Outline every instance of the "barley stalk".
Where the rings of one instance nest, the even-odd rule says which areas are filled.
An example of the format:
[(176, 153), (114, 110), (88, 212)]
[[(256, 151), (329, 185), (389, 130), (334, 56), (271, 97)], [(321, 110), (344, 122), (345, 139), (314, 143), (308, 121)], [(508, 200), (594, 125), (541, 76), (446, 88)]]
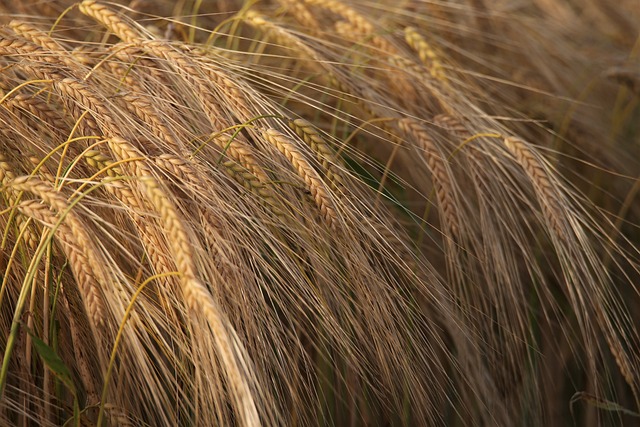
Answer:
[(65, 48), (52, 38), (45, 33), (30, 24), (20, 20), (12, 20), (9, 25), (9, 26), (15, 33), (46, 50), (50, 51), (55, 54), (58, 60), (71, 67), (76, 66), (76, 68), (78, 64)]
[(394, 252), (389, 256), (398, 256), (411, 272), (415, 271), (417, 267), (417, 262), (416, 255), (410, 250), (408, 237), (385, 221), (381, 221), (380, 218), (369, 218), (370, 223), (375, 231), (380, 236), (378, 237), (386, 246)]
[[(12, 166), (4, 155), (0, 152), (0, 183), (3, 188), (2, 194), (6, 201), (7, 206), (13, 206), (19, 201), (18, 198), (19, 193), (12, 188), (9, 184), (15, 180), (16, 175)], [(22, 236), (28, 248), (32, 250), (36, 249), (39, 243), (39, 239), (37, 239), (35, 234), (32, 229), (28, 227), (28, 224), (24, 216), (18, 215), (15, 220), (17, 229), (20, 233), (24, 229)]]
[(136, 94), (146, 93), (146, 91), (143, 85), (144, 83), (141, 78), (136, 77), (129, 67), (116, 61), (107, 61), (104, 65), (107, 69), (109, 73), (115, 76), (120, 80), (120, 84)]
[(447, 113), (454, 113), (455, 111), (450, 105), (450, 99), (451, 93), (447, 90), (443, 90), (436, 84), (438, 80), (433, 78), (430, 71), (424, 67), (405, 57), (397, 55), (393, 55), (388, 58), (389, 64), (395, 68), (390, 71), (390, 78), (394, 79), (394, 73), (400, 72), (407, 75), (418, 84), (418, 90), (426, 90), (432, 95), (434, 99), (425, 99), (425, 108), (431, 111), (443, 111)]
[[(194, 256), (187, 231), (174, 205), (161, 188), (158, 182), (153, 178), (150, 169), (137, 160), (128, 163), (142, 184), (149, 201), (159, 214), (160, 219), (167, 234), (167, 242), (178, 270), (181, 274), (182, 291), (189, 309), (202, 312), (207, 320), (215, 337), (220, 358), (225, 367), (225, 373), (228, 379), (232, 394), (236, 400), (237, 407), (241, 412), (243, 420), (247, 425), (256, 425), (258, 418), (257, 411), (247, 376), (240, 367), (244, 361), (237, 342), (230, 334), (228, 323), (224, 318), (210, 292), (197, 278), (194, 262)], [(119, 160), (140, 158), (139, 154), (135, 148), (121, 138), (114, 137), (108, 140), (109, 147)]]
[(330, 86), (334, 87), (341, 92), (339, 96), (344, 98), (348, 97), (349, 101), (359, 106), (372, 115), (375, 115), (372, 107), (368, 103), (361, 90), (351, 83), (348, 78), (339, 72), (329, 59), (325, 58), (316, 50), (309, 46), (299, 37), (282, 27), (275, 24), (261, 15), (253, 11), (249, 11), (243, 14), (243, 20), (249, 24), (273, 37), (279, 45), (295, 52), (304, 63), (317, 69), (321, 78), (325, 78)]
[(159, 56), (170, 62), (174, 62), (179, 66), (179, 70), (184, 70), (191, 76), (195, 76), (202, 75), (206, 81), (211, 83), (215, 87), (216, 91), (220, 91), (224, 96), (223, 105), (230, 106), (233, 112), (241, 122), (248, 122), (265, 112), (254, 112), (250, 106), (249, 95), (253, 99), (259, 99), (262, 97), (249, 86), (241, 84), (239, 80), (234, 78), (218, 66), (210, 62), (197, 64), (193, 62), (190, 58), (183, 53), (176, 50), (166, 43), (157, 41), (143, 43), (143, 46), (151, 53)]
[(300, 60), (303, 60), (306, 65), (317, 69), (321, 79), (325, 78), (329, 85), (341, 91), (341, 96), (345, 96), (352, 95), (350, 101), (363, 107), (368, 108), (364, 102), (363, 98), (359, 91), (349, 82), (347, 78), (338, 72), (336, 68), (329, 59), (323, 57), (320, 53), (309, 46), (299, 37), (284, 28), (275, 24), (257, 13), (252, 11), (248, 11), (243, 16), (243, 20), (249, 24), (273, 37), (279, 45), (296, 53)]
[(84, 157), (88, 164), (92, 166), (97, 169), (105, 169), (105, 173), (110, 177), (114, 178), (123, 175), (119, 167), (109, 167), (114, 163), (111, 158), (97, 150), (89, 150), (84, 153)]
[(242, 18), (245, 22), (258, 29), (266, 33), (275, 40), (278, 45), (297, 53), (301, 59), (308, 60), (312, 63), (317, 63), (317, 53), (303, 42), (302, 40), (284, 28), (272, 22), (253, 10), (249, 10), (243, 14)]
[(389, 54), (397, 51), (394, 46), (385, 39), (378, 35), (374, 25), (361, 14), (351, 7), (342, 2), (335, 0), (303, 0), (305, 3), (323, 8), (342, 17), (351, 24), (353, 31), (362, 35), (370, 38), (371, 44), (383, 52)]
[(342, 176), (342, 172), (338, 165), (340, 164), (331, 148), (325, 141), (314, 126), (306, 120), (299, 118), (288, 122), (290, 127), (295, 131), (297, 135), (305, 141), (316, 155), (317, 159), (323, 167), (326, 173), (327, 178), (333, 190), (343, 190), (344, 184), (344, 180)]
[(34, 118), (39, 119), (47, 125), (47, 130), (60, 138), (66, 137), (63, 132), (67, 129), (67, 125), (63, 118), (58, 111), (53, 108), (47, 103), (35, 95), (25, 94), (18, 94), (10, 99), (10, 105), (14, 105), (29, 113)]
[(131, 418), (125, 410), (112, 404), (107, 403), (103, 405), (109, 416), (114, 425), (125, 427), (133, 427), (140, 424), (134, 424)]
[(560, 197), (550, 179), (549, 175), (542, 162), (523, 140), (515, 137), (507, 137), (503, 140), (505, 145), (528, 175), (532, 183), (535, 190), (536, 196), (543, 210), (545, 218), (548, 222), (552, 230), (561, 238), (566, 236)]
[(140, 33), (124, 22), (118, 15), (118, 14), (106, 6), (93, 0), (84, 0), (78, 7), (80, 12), (92, 18), (103, 25), (119, 38), (124, 41), (132, 43), (141, 39)]
[(213, 139), (213, 142), (221, 149), (224, 154), (228, 156), (251, 173), (263, 184), (268, 184), (271, 180), (259, 163), (254, 155), (251, 147), (240, 139), (238, 137), (234, 138), (230, 135), (224, 133), (216, 135)]
[[(87, 352), (88, 346), (86, 342), (86, 338), (82, 337), (80, 326), (77, 317), (73, 315), (68, 315), (68, 320), (75, 361), (87, 398), (87, 405), (94, 405), (99, 403), (99, 399), (96, 386), (98, 380), (95, 374), (91, 370), (88, 363), (88, 358), (92, 357)], [(61, 289), (61, 299), (65, 312), (71, 314), (73, 312), (69, 302), (69, 298), (65, 289)], [(41, 209), (43, 205), (35, 206), (32, 205), (33, 212), (37, 211), (43, 215), (43, 219), (46, 218), (47, 212), (52, 213), (46, 209)], [(66, 252), (69, 253), (74, 251), (73, 247), (65, 243), (61, 240), (63, 248), (67, 245)], [(58, 231), (61, 233), (65, 233), (64, 227)], [(55, 217), (50, 218), (55, 221)], [(73, 261), (71, 261), (73, 269)]]
[(52, 135), (56, 141), (62, 141), (66, 140), (68, 129), (68, 125), (60, 114), (48, 104), (35, 95), (19, 93), (5, 101), (3, 105), (14, 113), (26, 123), (32, 123), (36, 126), (38, 130), (45, 134)]
[(232, 160), (222, 162), (227, 173), (235, 180), (246, 189), (257, 195), (264, 204), (277, 216), (282, 216), (282, 211), (278, 207), (273, 192), (260, 181), (254, 174), (250, 172), (243, 166)]
[[(616, 364), (625, 381), (632, 391), (636, 401), (640, 401), (637, 384), (636, 375), (627, 355), (621, 344), (619, 339), (615, 336), (615, 332), (612, 331), (611, 335), (606, 333), (604, 334), (610, 350)], [(598, 315), (601, 321), (605, 321), (605, 318), (599, 309), (600, 313)]]
[(197, 170), (183, 157), (170, 154), (162, 154), (154, 159), (155, 163), (171, 173), (182, 181), (196, 188), (198, 188), (204, 185), (208, 185), (199, 175)]
[[(169, 154), (162, 154), (154, 159), (156, 164), (176, 177), (181, 181), (189, 185), (186, 188), (193, 189), (192, 194), (196, 193), (198, 189), (211, 184), (201, 176), (199, 171), (183, 157)], [(205, 222), (207, 227), (212, 230), (218, 230), (221, 226), (221, 220), (213, 213), (211, 209), (203, 208), (199, 207), (199, 214)], [(210, 236), (218, 236), (218, 232), (210, 232)]]
[(105, 188), (109, 191), (127, 207), (127, 212), (130, 216), (140, 236), (144, 248), (147, 254), (155, 272), (160, 274), (172, 272), (174, 269), (164, 249), (166, 247), (161, 237), (159, 237), (159, 231), (154, 225), (155, 221), (150, 220), (144, 217), (142, 213), (151, 211), (150, 207), (139, 194), (139, 190), (135, 189), (135, 181), (125, 181), (123, 171), (118, 167), (110, 167), (113, 163), (110, 157), (105, 155), (98, 151), (94, 150), (90, 150), (83, 154), (86, 162), (97, 169), (104, 170), (109, 177), (114, 178)]
[(77, 63), (87, 68), (94, 68), (99, 62), (100, 56), (104, 55), (100, 47), (92, 46), (80, 45), (72, 49), (70, 53), (73, 57)]
[(319, 33), (321, 27), (318, 21), (304, 4), (299, 0), (277, 0), (284, 8), (285, 6), (287, 12), (291, 14), (306, 31), (313, 35)]
[[(431, 119), (435, 125), (443, 129), (448, 133), (457, 139), (456, 144), (457, 146), (473, 136), (463, 121), (457, 117), (447, 114), (438, 114)], [(474, 183), (477, 188), (480, 203), (486, 203), (485, 198), (491, 195), (491, 190), (485, 181), (485, 176), (480, 165), (484, 164), (480, 151), (476, 149), (472, 149), (464, 151), (474, 162), (470, 170)]]
[[(249, 3), (234, 16), (226, 13), (240, 0), (189, 2), (191, 23), (161, 16), (172, 5), (149, 2), (137, 17), (177, 26), (170, 43), (131, 19), (140, 0), (123, 9), (106, 2), (81, 1), (78, 8), (107, 31), (64, 12), (49, 35), (27, 22), (14, 21), (0, 30), (0, 145), (1, 229), (5, 231), (0, 262), (2, 312), (0, 323), (7, 323), (23, 282), (24, 272), (44, 227), (55, 228), (45, 266), (46, 276), (33, 281), (31, 305), (23, 314), (26, 326), (45, 337), (79, 378), (92, 405), (100, 375), (92, 369), (105, 366), (102, 348), (82, 341), (87, 329), (98, 332), (88, 304), (96, 287), (106, 309), (101, 341), (118, 326), (121, 309), (130, 302), (131, 318), (122, 322), (123, 346), (114, 350), (116, 379), (107, 390), (119, 399), (117, 407), (101, 401), (113, 424), (304, 425), (338, 420), (359, 424), (385, 423), (509, 425), (531, 415), (535, 424), (557, 408), (540, 405), (557, 397), (563, 382), (527, 381), (555, 365), (538, 363), (556, 345), (570, 347), (557, 365), (587, 360), (579, 367), (592, 391), (608, 391), (609, 379), (637, 397), (638, 335), (633, 320), (634, 272), (639, 271), (636, 247), (618, 247), (592, 203), (562, 182), (535, 147), (517, 138), (505, 138), (501, 146), (473, 126), (545, 133), (532, 122), (507, 119), (528, 98), (526, 85), (501, 84), (517, 68), (535, 65), (542, 75), (541, 91), (570, 89), (573, 68), (585, 65), (561, 38), (555, 46), (540, 20), (530, 38), (499, 39), (500, 7), (483, 0), (445, 1), (365, 2), (338, 0), (283, 0)], [(54, 400), (51, 373), (34, 354), (28, 341), (2, 363), (0, 424), (56, 424), (72, 404), (69, 392)], [(607, 120), (613, 139), (624, 139), (638, 103), (622, 89)], [(583, 142), (599, 140), (594, 113), (573, 102), (567, 122)], [(416, 215), (432, 188), (444, 245)], [(637, 92), (640, 80), (630, 67), (608, 73)], [(392, 203), (372, 203), (366, 186), (376, 183)], [(528, 0), (520, 19), (558, 0)], [(277, 214), (281, 206), (301, 206), (296, 215), (265, 215), (258, 202)], [(613, 88), (596, 84), (586, 95), (588, 104)], [(625, 187), (603, 183), (603, 194), (615, 201)], [(451, 75), (437, 41), (452, 48)], [(14, 2), (27, 18), (39, 10), (28, 2)], [(345, 158), (335, 155), (331, 141), (345, 139)], [(1, 3), (0, 24), (11, 19), (10, 1)], [(305, 119), (284, 124), (287, 107)], [(541, 226), (552, 238), (528, 241)], [(618, 216), (633, 225), (636, 208)], [(568, 57), (560, 69), (544, 59)], [(81, 422), (91, 423), (91, 409), (84, 407)], [(616, 362), (619, 373), (596, 370)], [(529, 224), (529, 207), (542, 224)], [(540, 354), (526, 349), (541, 342)], [(215, 29), (204, 46), (205, 29)], [(15, 242), (17, 228), (27, 243)], [(338, 393), (349, 397), (333, 406)], [(603, 252), (616, 262), (600, 262)], [(535, 41), (530, 52), (517, 49)], [(31, 172), (37, 179), (16, 178)]]
[(422, 61), (429, 71), (432, 77), (443, 82), (447, 81), (446, 74), (445, 74), (439, 57), (428, 42), (422, 37), (416, 28), (412, 27), (405, 27), (405, 38), (408, 44), (415, 50)]
[(282, 216), (282, 211), (278, 206), (273, 192), (270, 187), (272, 185), (271, 180), (259, 163), (253, 153), (253, 149), (249, 145), (237, 136), (234, 138), (225, 132), (214, 136), (212, 140), (219, 148), (223, 154), (232, 160), (222, 161), (222, 164), (229, 175), (246, 189), (256, 194), (273, 213), (277, 216)]
[[(170, 80), (158, 62), (148, 57), (148, 54), (135, 43), (120, 42), (109, 47), (107, 51), (110, 55), (113, 54), (115, 58), (123, 62), (123, 70), (117, 73), (121, 76), (126, 72), (128, 76), (129, 68), (132, 68), (140, 73), (139, 82), (131, 86), (134, 88), (143, 86), (145, 82), (155, 82), (153, 83), (171, 84)], [(140, 89), (144, 94), (148, 90)], [(112, 62), (108, 63), (112, 65), (116, 65)], [(130, 84), (132, 80), (127, 80)]]
[(294, 141), (282, 133), (274, 129), (268, 129), (262, 133), (264, 138), (275, 147), (284, 155), (304, 181), (320, 211), (321, 215), (332, 228), (336, 228), (337, 219), (336, 212), (331, 199), (319, 175), (304, 157), (297, 147)]
[(133, 95), (134, 94), (124, 93), (121, 104), (128, 110), (143, 121), (146, 125), (150, 127), (153, 133), (160, 141), (164, 141), (170, 148), (180, 152), (185, 152), (185, 148), (154, 107), (154, 101), (150, 97), (140, 93)]
[(398, 121), (398, 126), (407, 138), (411, 138), (415, 143), (424, 156), (432, 176), (433, 181), (436, 194), (442, 214), (442, 221), (453, 238), (458, 237), (459, 229), (459, 222), (451, 177), (451, 173), (448, 169), (446, 160), (439, 149), (435, 144), (427, 131), (420, 123), (413, 119), (409, 118), (405, 118)]
[[(104, 279), (101, 266), (105, 264), (100, 258), (83, 224), (71, 210), (65, 213), (64, 222), (57, 231), (56, 236), (63, 245), (76, 277), (87, 315), (91, 321), (94, 328), (101, 329), (107, 325), (107, 312), (103, 294), (99, 286), (108, 286)], [(30, 192), (39, 197), (46, 203), (60, 213), (67, 211), (68, 207), (67, 201), (48, 184), (41, 182), (35, 178), (25, 177), (18, 177), (9, 184), (14, 190)], [(28, 201), (20, 204), (19, 209), (24, 215), (33, 218), (50, 227), (56, 223), (57, 219), (49, 210), (47, 206), (33, 201)]]
[(168, 233), (168, 238), (178, 269), (182, 273), (183, 291), (187, 306), (192, 310), (201, 310), (206, 317), (216, 339), (220, 357), (226, 367), (225, 372), (245, 425), (257, 425), (259, 419), (251, 391), (246, 376), (240, 368), (238, 359), (239, 355), (237, 345), (229, 334), (227, 323), (207, 288), (196, 278), (196, 269), (192, 262), (194, 258), (188, 236), (176, 211), (169, 199), (167, 198), (153, 179), (143, 178), (145, 190), (154, 206), (158, 210), (164, 226)]
[(432, 120), (436, 126), (438, 126), (442, 128), (451, 134), (462, 140), (470, 138), (472, 134), (468, 129), (466, 125), (459, 119), (453, 116), (446, 114), (439, 114), (434, 116)]
[(625, 86), (638, 97), (640, 97), (640, 68), (624, 67), (614, 67), (609, 69), (605, 72), (605, 76), (615, 81), (620, 84)]
[[(154, 159), (156, 164), (176, 177), (187, 185), (187, 189), (192, 189), (191, 192), (194, 197), (198, 189), (211, 184), (198, 175), (198, 171), (182, 157), (166, 154), (164, 154)], [(225, 279), (228, 279), (228, 272), (231, 268), (231, 263), (219, 244), (216, 243), (220, 237), (221, 221), (212, 210), (197, 203), (197, 208), (198, 214), (203, 222), (203, 226), (204, 230), (213, 243), (209, 248), (213, 253), (211, 254), (215, 262), (217, 267), (221, 268)]]
[[(77, 121), (82, 116), (83, 110), (76, 103), (93, 99), (93, 97), (85, 97), (90, 92), (85, 85), (74, 78), (69, 77), (70, 73), (64, 69), (64, 64), (56, 58), (54, 54), (24, 39), (10, 38), (0, 38), (0, 53), (18, 57), (23, 56), (33, 59), (37, 63), (20, 63), (20, 68), (27, 73), (39, 79), (51, 79), (54, 87), (60, 95), (61, 99)], [(92, 115), (87, 115), (80, 129), (84, 135), (100, 135), (98, 124)], [(106, 109), (94, 110), (90, 107), (96, 107), (95, 101), (93, 105), (85, 103), (84, 106), (94, 113), (106, 113)]]
[(170, 45), (160, 41), (150, 41), (146, 39), (130, 25), (123, 20), (120, 16), (105, 5), (92, 0), (85, 0), (79, 6), (80, 12), (90, 17), (102, 25), (124, 42), (116, 44), (113, 48), (116, 57), (133, 64), (144, 61), (149, 64), (148, 68), (152, 70), (156, 68), (154, 62), (147, 58), (142, 57), (145, 48), (152, 54), (165, 59), (170, 62), (174, 62), (180, 72), (190, 76), (199, 89), (205, 88), (203, 94), (208, 93), (208, 89), (195, 78), (200, 74), (194, 64), (182, 54)]
[(84, 83), (73, 78), (65, 78), (61, 80), (53, 82), (54, 87), (59, 93), (62, 98), (76, 120), (80, 118), (85, 110), (91, 113), (85, 116), (86, 127), (85, 132), (91, 132), (90, 135), (109, 135), (117, 128), (108, 109), (93, 91)]
[(255, 115), (248, 106), (247, 93), (255, 93), (250, 88), (239, 86), (234, 79), (218, 67), (214, 69), (214, 64), (209, 63), (203, 67), (197, 67), (193, 60), (166, 42), (154, 40), (150, 41), (144, 39), (115, 13), (105, 6), (92, 0), (85, 0), (79, 7), (80, 11), (103, 25), (123, 41), (133, 44), (145, 49), (150, 53), (164, 59), (177, 66), (178, 71), (196, 85), (201, 100), (206, 108), (215, 128), (220, 129), (225, 127), (220, 121), (219, 106), (215, 106), (202, 97), (211, 92), (208, 87), (199, 81), (195, 76), (204, 75), (211, 82), (225, 95), (225, 101), (234, 107), (234, 111), (241, 121), (250, 121)]
[(63, 63), (55, 54), (22, 37), (16, 37), (0, 36), (0, 51), (5, 55), (9, 55), (21, 58), (25, 58), (34, 59), (35, 61), (44, 63), (52, 66), (49, 74), (53, 74), (58, 71)]

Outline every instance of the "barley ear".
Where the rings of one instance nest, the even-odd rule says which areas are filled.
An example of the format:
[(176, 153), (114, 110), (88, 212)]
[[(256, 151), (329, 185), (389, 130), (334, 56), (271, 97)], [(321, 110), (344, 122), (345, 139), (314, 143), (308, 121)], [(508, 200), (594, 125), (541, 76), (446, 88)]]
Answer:
[(333, 190), (343, 189), (344, 185), (344, 180), (342, 176), (342, 172), (338, 166), (340, 164), (331, 148), (322, 137), (316, 128), (309, 122), (300, 118), (289, 122), (290, 127), (307, 143), (315, 154), (317, 159), (323, 167), (326, 173), (327, 179)]
[(436, 145), (425, 127), (414, 119), (410, 118), (405, 118), (398, 121), (398, 126), (404, 134), (406, 138), (410, 138), (415, 144), (424, 157), (431, 174), (436, 194), (442, 214), (442, 222), (453, 237), (457, 237), (459, 232), (459, 219), (455, 200), (451, 174), (447, 165), (447, 161), (441, 151)]
[(412, 27), (406, 27), (404, 32), (406, 41), (417, 53), (423, 63), (427, 68), (433, 78), (442, 81), (446, 81), (447, 79), (443, 69), (441, 60), (429, 43), (422, 37), (416, 28)]
[(81, 13), (92, 18), (106, 27), (110, 31), (122, 40), (131, 43), (136, 43), (142, 36), (129, 25), (125, 23), (123, 19), (115, 12), (108, 8), (108, 7), (93, 0), (85, 0), (78, 6)]
[(281, 152), (287, 159), (305, 183), (311, 194), (322, 216), (332, 228), (336, 228), (337, 217), (333, 202), (322, 181), (318, 174), (304, 157), (292, 139), (280, 132), (274, 129), (268, 129), (262, 133), (264, 138)]
[(555, 232), (556, 236), (563, 238), (567, 233), (564, 224), (565, 224), (560, 201), (560, 196), (552, 182), (549, 174), (538, 156), (523, 140), (516, 137), (505, 137), (504, 144), (527, 174), (535, 190), (537, 199), (542, 208), (551, 230)]
[[(31, 177), (18, 177), (10, 184), (14, 190), (29, 192), (39, 197), (48, 205), (57, 210), (59, 214), (65, 213), (64, 222), (64, 227), (57, 232), (56, 236), (67, 249), (67, 255), (74, 270), (87, 315), (98, 330), (107, 325), (107, 311), (101, 286), (108, 286), (101, 267), (104, 263), (80, 219), (70, 210), (68, 202), (48, 184)], [(48, 210), (45, 205), (32, 202), (26, 202), (19, 207), (24, 214), (50, 226), (58, 221)]]

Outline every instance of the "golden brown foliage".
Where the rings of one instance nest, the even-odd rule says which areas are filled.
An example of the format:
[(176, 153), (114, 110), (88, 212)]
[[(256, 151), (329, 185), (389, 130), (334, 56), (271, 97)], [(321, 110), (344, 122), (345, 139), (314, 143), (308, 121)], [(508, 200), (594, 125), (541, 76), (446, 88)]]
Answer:
[[(0, 347), (0, 425), (377, 425), (603, 425), (631, 421), (640, 408), (639, 263), (638, 147), (637, 38), (640, 31), (632, 1), (621, 1), (617, 10), (604, 0), (590, 1), (579, 16), (572, 2), (532, 0), (513, 2), (311, 0), (114, 3), (88, 1), (0, 2)], [(588, 39), (593, 51), (579, 50)]]

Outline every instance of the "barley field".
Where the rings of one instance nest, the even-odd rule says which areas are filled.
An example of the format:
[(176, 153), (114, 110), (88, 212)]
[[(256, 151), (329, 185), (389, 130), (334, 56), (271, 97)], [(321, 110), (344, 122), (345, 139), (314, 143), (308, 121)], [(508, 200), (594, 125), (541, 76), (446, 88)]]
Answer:
[(640, 11), (637, 0), (258, 0), (4, 1), (0, 10), (0, 426), (619, 426), (640, 423)]

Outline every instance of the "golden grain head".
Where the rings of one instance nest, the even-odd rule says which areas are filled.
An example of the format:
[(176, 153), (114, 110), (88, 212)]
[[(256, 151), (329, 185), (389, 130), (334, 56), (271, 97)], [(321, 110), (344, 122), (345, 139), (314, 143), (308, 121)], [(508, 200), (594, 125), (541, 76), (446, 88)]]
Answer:
[(632, 49), (640, 20), (634, 0), (577, 2), (523, 0), (516, 9), (499, 2), (406, 2), (350, 0), (279, 0), (272, 2), (120, 2), (0, 2), (0, 249), (0, 425), (239, 425), (568, 425), (632, 425), (640, 405), (639, 281), (638, 122), (637, 81)]

